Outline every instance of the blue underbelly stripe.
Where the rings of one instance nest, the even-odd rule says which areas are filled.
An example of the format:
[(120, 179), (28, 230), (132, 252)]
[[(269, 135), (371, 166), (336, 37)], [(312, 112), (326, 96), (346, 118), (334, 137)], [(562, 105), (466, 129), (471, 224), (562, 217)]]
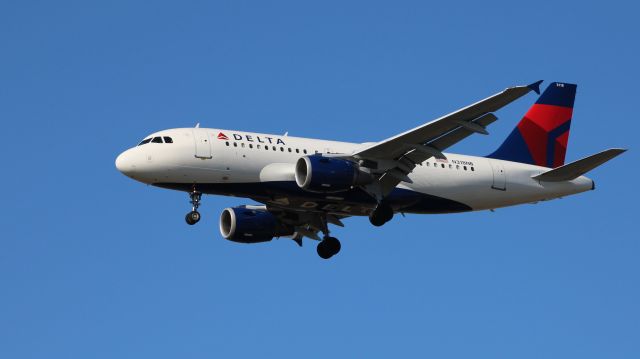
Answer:
[[(312, 193), (299, 188), (294, 181), (278, 181), (276, 182), (242, 183), (203, 183), (197, 185), (197, 190), (205, 194), (224, 195), (230, 195), (249, 198), (264, 203), (274, 203), (281, 207), (290, 207), (296, 209), (321, 210), (332, 212), (343, 212), (350, 215), (366, 215), (376, 204), (375, 200), (363, 190), (359, 189), (330, 194)], [(471, 207), (463, 203), (440, 197), (400, 188), (395, 188), (387, 199), (396, 212), (417, 213), (449, 213), (471, 211)], [(188, 183), (157, 183), (153, 186), (190, 192), (193, 185)]]

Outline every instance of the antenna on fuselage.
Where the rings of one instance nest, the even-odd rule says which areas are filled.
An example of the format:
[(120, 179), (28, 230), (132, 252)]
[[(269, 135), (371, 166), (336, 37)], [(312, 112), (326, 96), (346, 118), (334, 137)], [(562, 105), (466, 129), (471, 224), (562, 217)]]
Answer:
[(195, 128), (199, 128), (200, 127), (200, 123), (198, 122), (195, 126)]

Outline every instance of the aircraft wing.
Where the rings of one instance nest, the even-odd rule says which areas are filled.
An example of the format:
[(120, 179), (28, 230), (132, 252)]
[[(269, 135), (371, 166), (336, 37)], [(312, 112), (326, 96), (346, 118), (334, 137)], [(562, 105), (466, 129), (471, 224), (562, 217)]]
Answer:
[(444, 159), (442, 151), (474, 133), (488, 134), (485, 128), (497, 119), (492, 113), (532, 91), (539, 93), (539, 86), (542, 80), (526, 86), (519, 86), (508, 88), (501, 92), (430, 122), (369, 146), (352, 154), (357, 159), (366, 160), (362, 163), (374, 163), (378, 166), (373, 166), (373, 171), (379, 171), (383, 194), (388, 194), (400, 181), (410, 181), (407, 175), (414, 169), (416, 165), (432, 157)]

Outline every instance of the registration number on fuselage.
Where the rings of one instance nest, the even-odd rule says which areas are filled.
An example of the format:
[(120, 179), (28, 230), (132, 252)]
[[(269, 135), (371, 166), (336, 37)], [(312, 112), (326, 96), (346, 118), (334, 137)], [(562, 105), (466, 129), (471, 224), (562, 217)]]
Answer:
[(470, 161), (454, 160), (449, 161), (453, 164), (456, 164), (470, 166), (474, 166), (474, 163)]

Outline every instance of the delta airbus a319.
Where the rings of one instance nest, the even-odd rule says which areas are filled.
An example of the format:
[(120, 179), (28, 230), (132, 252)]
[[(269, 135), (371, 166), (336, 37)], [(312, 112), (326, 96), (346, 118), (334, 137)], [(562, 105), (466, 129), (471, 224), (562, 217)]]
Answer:
[(340, 241), (330, 235), (329, 225), (343, 226), (343, 219), (353, 216), (367, 216), (375, 227), (391, 221), (395, 213), (435, 214), (486, 210), (553, 199), (595, 189), (594, 181), (582, 175), (625, 151), (621, 149), (609, 149), (568, 164), (564, 164), (577, 85), (554, 82), (541, 94), (513, 131), (496, 151), (484, 157), (445, 153), (446, 149), (473, 134), (488, 134), (486, 128), (497, 119), (494, 112), (532, 91), (539, 93), (540, 81), (530, 85), (512, 87), (447, 115), (379, 142), (353, 143), (254, 133), (232, 130), (194, 127), (163, 130), (149, 135), (136, 146), (120, 154), (116, 160), (116, 168), (128, 177), (146, 184), (189, 193), (192, 209), (186, 216), (186, 222), (192, 226), (200, 220), (199, 207), (203, 193), (248, 198), (261, 205), (243, 205), (222, 210), (218, 228), (225, 239), (242, 243), (267, 242), (276, 237), (289, 237), (301, 246), (303, 237), (318, 241), (317, 254), (326, 260), (341, 251)]

